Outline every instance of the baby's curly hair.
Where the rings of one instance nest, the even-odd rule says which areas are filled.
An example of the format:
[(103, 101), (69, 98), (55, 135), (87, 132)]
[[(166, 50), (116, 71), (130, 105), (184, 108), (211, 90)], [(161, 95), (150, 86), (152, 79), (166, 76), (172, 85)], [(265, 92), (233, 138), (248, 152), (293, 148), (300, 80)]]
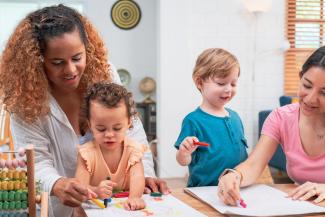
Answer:
[(98, 82), (100, 83), (96, 83), (88, 89), (85, 95), (84, 100), (83, 112), (83, 116), (88, 120), (90, 119), (90, 105), (91, 101), (95, 101), (108, 108), (116, 108), (119, 102), (124, 102), (127, 109), (128, 118), (132, 119), (136, 117), (137, 113), (134, 99), (133, 98), (132, 93), (122, 86), (114, 83), (102, 82)]
[(49, 113), (49, 95), (51, 88), (43, 67), (43, 56), (48, 39), (78, 30), (81, 39), (84, 43), (86, 50), (86, 67), (78, 87), (83, 94), (88, 87), (94, 83), (101, 81), (111, 81), (111, 77), (109, 74), (110, 67), (107, 61), (107, 54), (102, 40), (92, 24), (83, 16), (73, 9), (61, 4), (56, 6), (46, 7), (31, 13), (20, 22), (9, 39), (0, 59), (0, 95), (7, 111), (14, 113), (28, 123), (34, 122), (37, 118), (42, 117)]

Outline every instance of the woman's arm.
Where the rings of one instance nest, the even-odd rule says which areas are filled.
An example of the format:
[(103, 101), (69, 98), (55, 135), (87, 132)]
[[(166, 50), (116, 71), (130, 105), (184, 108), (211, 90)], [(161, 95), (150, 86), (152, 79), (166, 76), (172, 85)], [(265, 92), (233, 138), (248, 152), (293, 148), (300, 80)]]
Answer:
[(86, 187), (80, 183), (76, 179), (70, 178), (66, 178), (61, 175), (55, 167), (55, 162), (53, 158), (53, 155), (50, 151), (49, 145), (52, 145), (47, 135), (42, 126), (42, 123), (38, 120), (33, 123), (29, 124), (26, 123), (14, 115), (11, 115), (11, 131), (13, 138), (14, 143), (16, 148), (23, 147), (28, 144), (33, 144), (35, 153), (35, 173), (36, 179), (40, 180), (42, 184), (42, 190), (48, 192), (52, 195), (57, 196), (62, 203), (69, 206), (80, 206), (82, 202), (88, 198), (88, 192)]
[(247, 160), (240, 164), (235, 168), (237, 172), (230, 172), (226, 174), (219, 178), (218, 193), (219, 198), (226, 204), (231, 205), (235, 205), (240, 198), (240, 187), (247, 186), (253, 184), (262, 173), (265, 167), (275, 152), (278, 142), (270, 137), (262, 134), (256, 146), (252, 152), (249, 156)]
[(249, 155), (248, 159), (241, 164), (239, 164), (236, 168), (242, 175), (241, 187), (250, 185), (254, 183), (259, 177), (262, 173), (265, 168), (275, 152), (278, 145), (278, 142), (270, 137), (262, 134), (256, 146), (253, 150), (251, 154)]

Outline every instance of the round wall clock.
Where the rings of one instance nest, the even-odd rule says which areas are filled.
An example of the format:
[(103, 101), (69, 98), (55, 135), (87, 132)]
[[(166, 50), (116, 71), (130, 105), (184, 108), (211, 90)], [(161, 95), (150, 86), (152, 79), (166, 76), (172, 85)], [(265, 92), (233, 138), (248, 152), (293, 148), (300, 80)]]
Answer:
[(114, 24), (118, 27), (122, 29), (127, 30), (134, 28), (140, 21), (141, 17), (141, 12), (140, 8), (137, 3), (132, 0), (119, 0), (114, 3), (114, 4), (111, 9), (111, 18)]

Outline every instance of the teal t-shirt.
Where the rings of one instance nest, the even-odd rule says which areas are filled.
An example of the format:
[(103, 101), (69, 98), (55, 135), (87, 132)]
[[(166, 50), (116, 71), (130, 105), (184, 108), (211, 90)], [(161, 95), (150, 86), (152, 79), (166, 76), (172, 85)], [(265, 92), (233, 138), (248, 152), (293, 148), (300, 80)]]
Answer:
[(218, 117), (205, 112), (199, 107), (184, 118), (180, 134), (174, 146), (178, 149), (182, 141), (189, 136), (195, 136), (202, 142), (206, 142), (211, 145), (208, 147), (198, 147), (192, 154), (192, 160), (189, 166), (189, 177), (187, 185), (189, 187), (218, 185), (218, 179), (221, 173), (227, 168), (233, 168), (243, 161), (247, 158), (247, 143), (244, 134), (243, 126), (240, 118), (236, 112), (230, 109), (226, 108), (230, 116), (222, 117)]

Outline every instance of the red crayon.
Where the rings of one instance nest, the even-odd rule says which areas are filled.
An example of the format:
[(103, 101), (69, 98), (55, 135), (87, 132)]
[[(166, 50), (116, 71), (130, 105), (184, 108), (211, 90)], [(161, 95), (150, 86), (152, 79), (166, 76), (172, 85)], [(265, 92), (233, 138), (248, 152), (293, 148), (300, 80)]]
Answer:
[(121, 198), (128, 197), (129, 196), (129, 192), (121, 192), (113, 194), (113, 196), (111, 197), (117, 198)]
[(193, 144), (199, 146), (209, 147), (211, 145), (208, 143), (196, 141), (193, 141)]

